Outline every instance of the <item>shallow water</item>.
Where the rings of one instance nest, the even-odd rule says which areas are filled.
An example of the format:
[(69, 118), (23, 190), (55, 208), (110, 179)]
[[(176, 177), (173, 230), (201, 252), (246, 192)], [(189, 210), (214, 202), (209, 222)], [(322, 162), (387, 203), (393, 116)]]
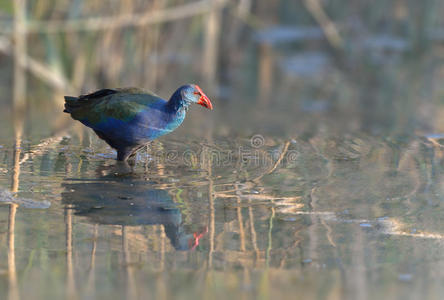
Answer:
[[(117, 163), (112, 150), (85, 131), (81, 141), (76, 132), (72, 131), (36, 148), (32, 142), (25, 140), (16, 148), (12, 138), (3, 138), (0, 150), (0, 187), (7, 189), (13, 184), (20, 184), (17, 197), (2, 197), (15, 203), (0, 205), (0, 289), (5, 295), (45, 299), (66, 296), (70, 298), (166, 298), (225, 297), (340, 298), (418, 297), (439, 298), (444, 291), (442, 280), (444, 236), (441, 180), (443, 145), (439, 138), (421, 136), (385, 138), (356, 133), (339, 136), (321, 135), (311, 138), (286, 139), (259, 135), (229, 139), (215, 136), (208, 140), (175, 137), (156, 142), (146, 151), (140, 152), (134, 166)], [(14, 167), (14, 155), (19, 155), (19, 170)]]

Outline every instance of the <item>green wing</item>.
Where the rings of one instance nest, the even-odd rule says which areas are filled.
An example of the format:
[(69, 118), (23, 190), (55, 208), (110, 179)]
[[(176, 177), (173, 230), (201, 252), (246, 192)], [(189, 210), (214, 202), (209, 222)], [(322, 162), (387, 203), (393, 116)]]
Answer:
[(111, 118), (120, 120), (125, 122), (131, 120), (138, 113), (150, 107), (156, 107), (167, 102), (153, 93), (142, 89), (134, 88), (120, 88), (118, 89), (108, 89), (100, 90), (90, 94), (81, 96), (77, 98), (69, 97), (65, 97), (65, 111), (69, 112), (74, 119), (81, 121), (92, 127), (96, 124), (104, 122)]

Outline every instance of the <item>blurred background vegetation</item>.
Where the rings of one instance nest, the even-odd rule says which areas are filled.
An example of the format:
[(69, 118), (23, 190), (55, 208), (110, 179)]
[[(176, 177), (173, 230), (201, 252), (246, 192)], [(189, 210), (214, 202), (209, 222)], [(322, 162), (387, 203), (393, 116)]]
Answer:
[[(218, 106), (228, 107), (228, 115), (238, 127), (245, 125), (242, 113), (248, 109), (251, 120), (262, 119), (253, 127), (271, 133), (283, 131), (291, 135), (296, 128), (322, 126), (331, 114), (336, 127), (343, 119), (348, 129), (362, 129), (377, 133), (384, 129), (402, 133), (420, 129), (433, 130), (440, 118), (429, 118), (442, 112), (435, 105), (441, 103), (443, 72), (442, 68), (444, 33), (443, 20), (444, 4), (437, 0), (412, 1), (400, 0), (371, 2), (363, 0), (351, 1), (310, 0), (292, 1), (212, 0), (190, 1), (163, 0), (143, 1), (134, 0), (112, 1), (50, 1), (0, 0), (0, 74), (1, 104), (7, 106), (12, 101), (19, 107), (59, 111), (62, 104), (62, 95), (83, 93), (106, 87), (139, 86), (148, 88), (167, 98), (178, 85), (187, 82), (200, 83), (215, 98)], [(315, 113), (327, 115), (324, 119), (311, 122), (304, 116)]]

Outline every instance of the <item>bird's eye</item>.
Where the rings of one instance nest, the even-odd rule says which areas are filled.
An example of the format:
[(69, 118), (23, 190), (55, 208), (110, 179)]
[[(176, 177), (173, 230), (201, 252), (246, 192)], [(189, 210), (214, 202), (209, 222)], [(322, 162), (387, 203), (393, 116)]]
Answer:
[(200, 92), (196, 91), (194, 91), (193, 94), (200, 95), (201, 95)]

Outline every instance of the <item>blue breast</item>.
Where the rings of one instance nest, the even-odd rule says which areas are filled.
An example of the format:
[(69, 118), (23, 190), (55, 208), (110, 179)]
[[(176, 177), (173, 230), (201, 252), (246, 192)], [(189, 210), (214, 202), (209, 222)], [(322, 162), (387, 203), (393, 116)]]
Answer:
[(137, 139), (148, 140), (152, 140), (171, 132), (181, 125), (184, 120), (186, 115), (185, 111), (177, 112), (172, 112), (161, 110), (153, 109), (149, 109), (138, 114), (133, 120), (128, 123), (129, 127), (131, 128), (133, 137)]

